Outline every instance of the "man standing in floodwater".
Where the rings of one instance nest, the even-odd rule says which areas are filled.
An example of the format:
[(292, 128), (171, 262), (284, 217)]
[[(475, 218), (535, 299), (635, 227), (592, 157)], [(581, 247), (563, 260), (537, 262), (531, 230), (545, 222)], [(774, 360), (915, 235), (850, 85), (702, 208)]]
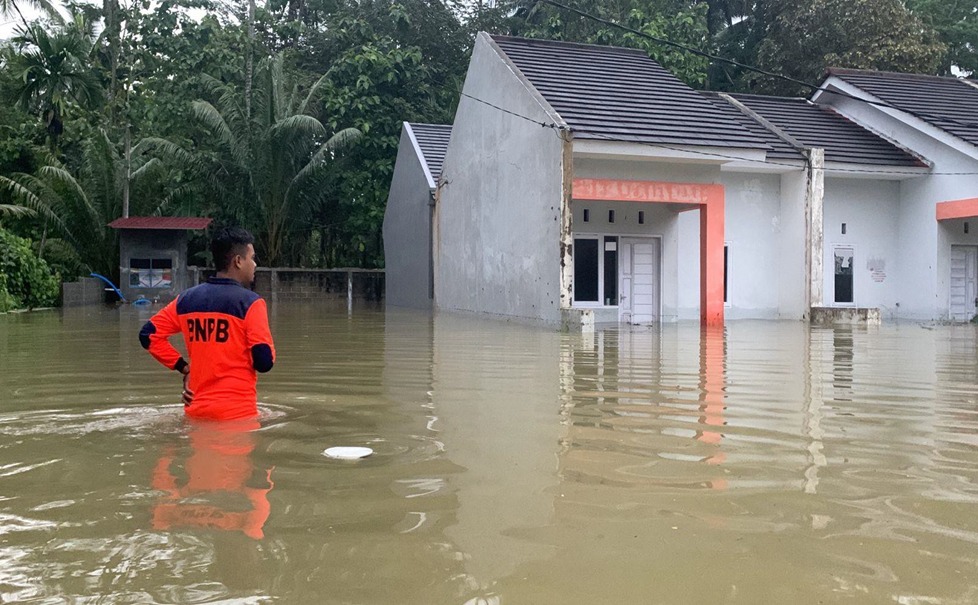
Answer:
[[(266, 302), (251, 290), (257, 266), (252, 235), (243, 228), (222, 228), (212, 237), (211, 248), (217, 274), (205, 283), (186, 290), (148, 321), (140, 331), (139, 338), (143, 347), (163, 365), (184, 375), (183, 399), (187, 416), (221, 421), (257, 417), (257, 372), (268, 372), (274, 364), (275, 351), (268, 323)], [(169, 337), (182, 332), (190, 360), (186, 361), (169, 342)]]

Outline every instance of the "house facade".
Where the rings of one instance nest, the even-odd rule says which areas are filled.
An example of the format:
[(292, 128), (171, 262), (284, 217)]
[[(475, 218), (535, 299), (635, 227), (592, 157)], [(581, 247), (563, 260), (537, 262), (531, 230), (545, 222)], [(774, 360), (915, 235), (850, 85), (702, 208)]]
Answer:
[[(813, 308), (875, 308), (884, 317), (951, 318), (951, 297), (970, 290), (951, 284), (952, 251), (956, 268), (970, 260), (964, 213), (972, 212), (974, 176), (958, 175), (957, 187), (943, 187), (949, 172), (978, 173), (957, 136), (944, 156), (919, 147), (895, 127), (886, 129), (889, 114), (839, 94), (805, 100), (695, 93), (640, 51), (479, 34), (435, 189), (431, 228), (431, 286), (435, 308), (582, 325), (607, 322), (648, 323), (698, 318), (705, 324), (721, 324), (725, 318), (808, 319)], [(412, 231), (392, 220), (385, 224), (385, 234)], [(931, 272), (932, 290), (919, 284), (926, 265)], [(935, 218), (937, 203), (950, 201), (942, 220)], [(965, 156), (957, 165), (944, 167), (955, 154)], [(927, 212), (930, 228), (916, 226)], [(836, 74), (826, 84), (844, 86)], [(918, 257), (918, 246), (932, 246)]]

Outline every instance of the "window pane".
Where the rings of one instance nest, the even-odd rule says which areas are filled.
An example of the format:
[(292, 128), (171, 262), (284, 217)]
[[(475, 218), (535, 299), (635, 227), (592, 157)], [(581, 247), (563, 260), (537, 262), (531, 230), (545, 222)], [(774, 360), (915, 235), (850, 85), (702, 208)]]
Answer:
[(574, 300), (585, 302), (598, 302), (598, 240), (592, 239), (575, 239), (574, 244)]
[(604, 292), (605, 304), (613, 306), (618, 304), (617, 291), (618, 280), (617, 265), (618, 254), (617, 249), (617, 237), (608, 236), (604, 238)]
[(135, 269), (147, 269), (151, 268), (151, 259), (146, 259), (130, 258), (130, 268)]
[(163, 259), (152, 259), (152, 268), (157, 269), (172, 269), (172, 259), (168, 258)]
[(851, 303), (854, 301), (853, 294), (853, 250), (850, 248), (837, 248), (834, 253), (835, 277), (835, 303)]

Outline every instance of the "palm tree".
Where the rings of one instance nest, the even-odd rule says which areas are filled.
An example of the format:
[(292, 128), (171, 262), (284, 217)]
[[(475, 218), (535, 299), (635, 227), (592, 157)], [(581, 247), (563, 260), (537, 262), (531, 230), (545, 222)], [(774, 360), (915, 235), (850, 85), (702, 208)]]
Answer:
[[(49, 18), (57, 22), (61, 22), (61, 16), (54, 5), (48, 0), (22, 0), (22, 5), (25, 4), (44, 13)], [(8, 18), (15, 14), (19, 17), (25, 27), (29, 26), (20, 8), (15, 0), (0, 0), (0, 18)]]
[(161, 156), (193, 172), (204, 182), (211, 195), (221, 205), (210, 209), (251, 227), (256, 236), (260, 254), (266, 264), (273, 265), (283, 261), (297, 211), (313, 202), (318, 194), (315, 184), (337, 151), (360, 137), (358, 129), (349, 128), (330, 134), (320, 121), (308, 113), (311, 104), (325, 80), (325, 75), (303, 96), (285, 74), (283, 57), (279, 55), (260, 62), (256, 69), (249, 102), (232, 86), (206, 76), (204, 80), (216, 98), (216, 105), (200, 99), (192, 104), (192, 116), (207, 134), (213, 150), (191, 153), (168, 141), (157, 139), (153, 140)]
[[(7, 213), (40, 215), (59, 238), (50, 243), (64, 246), (74, 251), (80, 264), (89, 270), (114, 276), (118, 269), (118, 242), (116, 232), (106, 226), (121, 214), (122, 190), (126, 181), (127, 163), (105, 133), (99, 132), (83, 143), (82, 161), (78, 174), (74, 175), (52, 155), (34, 174), (16, 173), (8, 177), (0, 176), (0, 188), (16, 203), (8, 205)], [(161, 161), (146, 154), (148, 144), (141, 142), (133, 149), (132, 167), (128, 182), (142, 204), (139, 210), (146, 213), (155, 212), (162, 198), (163, 185), (170, 177)]]
[(51, 149), (57, 153), (59, 138), (63, 131), (65, 117), (73, 107), (89, 108), (100, 99), (101, 89), (97, 77), (90, 67), (94, 44), (93, 30), (81, 14), (77, 14), (71, 22), (55, 26), (49, 31), (37, 23), (20, 28), (12, 43), (20, 49), (9, 57), (9, 68), (16, 74), (19, 85), (15, 91), (18, 105), (28, 111), (39, 113), (47, 130)]

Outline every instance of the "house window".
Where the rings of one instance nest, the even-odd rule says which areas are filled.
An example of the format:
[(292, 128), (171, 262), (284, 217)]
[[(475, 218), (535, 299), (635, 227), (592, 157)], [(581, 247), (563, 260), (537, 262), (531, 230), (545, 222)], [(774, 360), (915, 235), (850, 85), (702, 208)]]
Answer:
[(618, 236), (582, 236), (575, 238), (573, 250), (574, 262), (574, 303), (582, 303), (586, 306), (618, 306)]
[(585, 208), (584, 210), (583, 208), (583, 222), (589, 222), (590, 218), (590, 213), (589, 209)]
[(604, 304), (608, 306), (614, 306), (618, 304), (617, 294), (618, 276), (617, 268), (618, 264), (617, 237), (613, 236), (606, 236), (604, 239), (604, 263), (603, 267), (604, 281), (604, 290), (603, 294)]
[(133, 288), (169, 288), (172, 284), (172, 259), (168, 258), (130, 258), (129, 285)]
[(728, 253), (731, 247), (725, 244), (723, 246), (723, 302), (727, 302), (727, 265)]
[(840, 247), (834, 249), (834, 280), (835, 286), (834, 301), (837, 303), (854, 303), (853, 288), (853, 263), (854, 253), (852, 248), (844, 247)]

